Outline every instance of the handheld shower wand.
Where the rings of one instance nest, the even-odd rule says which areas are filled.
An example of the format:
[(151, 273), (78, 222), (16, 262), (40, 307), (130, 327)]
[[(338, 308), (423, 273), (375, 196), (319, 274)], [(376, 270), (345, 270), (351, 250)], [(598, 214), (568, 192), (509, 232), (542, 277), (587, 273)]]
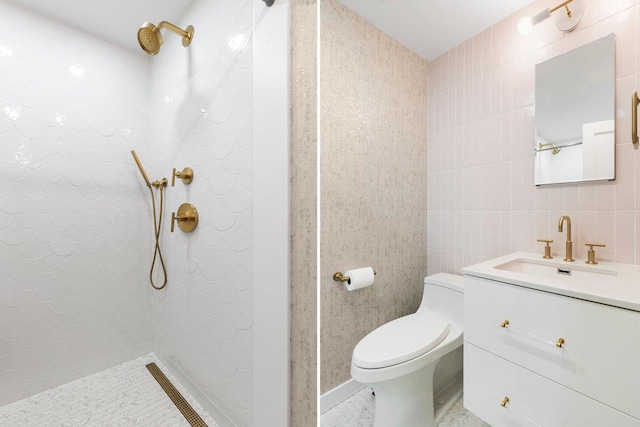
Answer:
[(140, 171), (142, 176), (145, 181), (147, 186), (151, 188), (151, 183), (135, 151), (136, 150), (131, 150), (131, 153)]
[[(166, 187), (168, 182), (167, 178), (164, 178), (160, 181), (151, 182), (148, 177), (134, 149), (131, 153), (150, 192), (152, 201), (154, 225), (155, 245), (153, 258), (150, 270), (149, 277), (150, 283), (153, 288), (157, 290), (163, 289), (167, 283), (167, 273), (159, 242), (162, 222), (164, 201), (163, 194), (164, 187)], [(157, 257), (159, 258), (163, 273), (164, 279), (163, 283), (157, 287), (153, 279), (153, 273)], [(152, 186), (160, 190), (160, 201), (159, 215), (157, 215), (155, 198)]]

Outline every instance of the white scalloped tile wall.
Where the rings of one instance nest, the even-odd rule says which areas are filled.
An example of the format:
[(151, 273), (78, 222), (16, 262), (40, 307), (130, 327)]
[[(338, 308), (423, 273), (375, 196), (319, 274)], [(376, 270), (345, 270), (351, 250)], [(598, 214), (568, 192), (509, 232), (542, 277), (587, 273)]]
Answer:
[(252, 50), (251, 46), (252, 2), (248, 0), (201, 0), (194, 3), (177, 24), (195, 26), (195, 36), (189, 48), (183, 48), (178, 37), (166, 33), (161, 52), (151, 60), (151, 137), (153, 149), (160, 150), (157, 166), (168, 173), (173, 168), (193, 167), (195, 178), (188, 187), (179, 181), (167, 190), (167, 212), (175, 211), (182, 202), (195, 204), (200, 216), (198, 227), (192, 234), (169, 233), (167, 222), (163, 242), (170, 280), (165, 292), (153, 294), (153, 334), (159, 352), (182, 371), (208, 401), (202, 403), (221, 425), (251, 426), (252, 400), (252, 191)]
[(5, 2), (0, 2), (0, 404), (64, 383), (147, 352), (152, 338), (146, 267), (150, 261), (149, 209), (145, 194), (128, 150), (148, 142), (149, 112), (148, 59), (58, 24)]

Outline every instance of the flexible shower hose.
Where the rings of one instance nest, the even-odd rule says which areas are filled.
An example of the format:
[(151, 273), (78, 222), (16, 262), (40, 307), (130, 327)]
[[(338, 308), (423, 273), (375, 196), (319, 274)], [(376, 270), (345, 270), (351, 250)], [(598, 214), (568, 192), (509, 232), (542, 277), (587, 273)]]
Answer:
[[(167, 273), (165, 265), (159, 243), (163, 212), (163, 186), (159, 185), (160, 197), (160, 201), (159, 216), (157, 215), (155, 197), (153, 193), (153, 189), (150, 185), (148, 187), (150, 191), (153, 209), (155, 244), (154, 253), (149, 275), (150, 284), (154, 289), (159, 290), (163, 289), (167, 283)], [(153, 278), (153, 273), (157, 258), (159, 259), (164, 278), (163, 283), (159, 286), (156, 285)]]

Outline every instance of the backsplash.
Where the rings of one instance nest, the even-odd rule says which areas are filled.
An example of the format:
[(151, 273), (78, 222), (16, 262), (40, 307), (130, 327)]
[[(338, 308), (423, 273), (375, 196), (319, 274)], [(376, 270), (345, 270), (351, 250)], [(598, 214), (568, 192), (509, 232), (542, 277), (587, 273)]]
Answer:
[[(537, 238), (553, 239), (552, 254), (557, 257), (564, 254), (565, 233), (556, 231), (560, 215), (570, 215), (573, 227), (574, 257), (586, 258), (585, 242), (603, 242), (607, 248), (598, 248), (598, 259), (623, 263), (640, 263), (637, 199), (637, 184), (640, 174), (636, 165), (637, 152), (631, 143), (630, 98), (636, 86), (638, 48), (636, 23), (639, 8), (634, 0), (623, 1), (585, 0), (586, 14), (577, 29), (566, 35), (555, 28), (555, 19), (549, 19), (536, 26), (529, 36), (519, 36), (516, 25), (522, 16), (533, 14), (558, 2), (538, 1), (430, 62), (428, 168), (428, 273), (443, 272), (459, 273), (464, 266), (516, 251), (543, 253), (543, 245), (535, 242)], [(616, 180), (611, 182), (571, 184), (535, 187), (534, 183), (535, 64), (612, 33), (616, 35)]]
[(56, 23), (2, 1), (0, 8), (0, 210), (0, 405), (67, 382), (151, 351), (149, 288), (145, 268), (150, 262), (152, 230), (147, 224), (150, 214), (146, 191), (141, 183), (129, 151), (146, 145), (148, 138), (148, 110), (149, 88), (142, 77), (149, 72), (146, 58)]

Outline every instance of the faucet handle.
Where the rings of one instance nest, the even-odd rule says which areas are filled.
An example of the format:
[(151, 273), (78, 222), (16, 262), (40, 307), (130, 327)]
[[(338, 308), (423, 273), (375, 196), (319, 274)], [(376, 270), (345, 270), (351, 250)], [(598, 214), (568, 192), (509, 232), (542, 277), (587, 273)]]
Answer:
[(587, 261), (585, 263), (593, 265), (598, 264), (595, 260), (595, 252), (593, 248), (594, 247), (606, 247), (606, 245), (601, 243), (585, 243), (585, 246), (589, 246), (588, 257)]
[(550, 243), (553, 243), (553, 240), (545, 239), (537, 239), (537, 243), (538, 242), (546, 243), (545, 248), (545, 253), (543, 257), (545, 259), (550, 259), (554, 258), (551, 256), (551, 250)]
[(188, 167), (186, 167), (181, 171), (176, 171), (176, 168), (173, 168), (172, 177), (172, 186), (175, 186), (175, 181), (176, 177), (180, 178), (182, 182), (186, 185), (190, 184), (192, 182), (194, 173), (193, 172), (192, 168)]

